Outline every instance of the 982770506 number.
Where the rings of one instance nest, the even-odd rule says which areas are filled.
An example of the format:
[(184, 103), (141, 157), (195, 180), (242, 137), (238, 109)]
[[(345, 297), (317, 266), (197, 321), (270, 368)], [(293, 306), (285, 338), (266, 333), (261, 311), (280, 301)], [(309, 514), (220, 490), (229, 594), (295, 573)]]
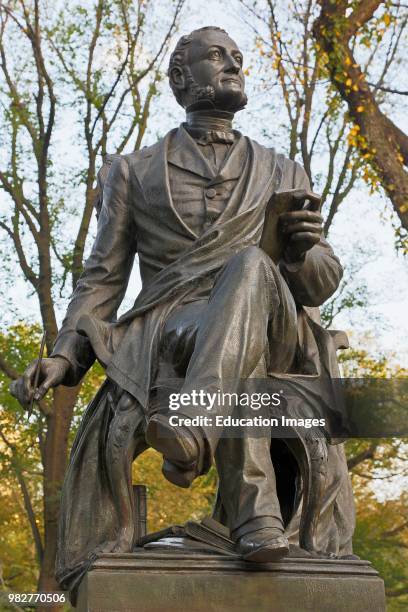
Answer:
[(57, 603), (65, 603), (67, 600), (66, 593), (62, 592), (49, 592), (27, 593), (8, 593), (7, 598), (9, 603), (19, 604), (20, 606), (25, 604), (34, 605), (38, 604), (45, 605), (51, 605)]

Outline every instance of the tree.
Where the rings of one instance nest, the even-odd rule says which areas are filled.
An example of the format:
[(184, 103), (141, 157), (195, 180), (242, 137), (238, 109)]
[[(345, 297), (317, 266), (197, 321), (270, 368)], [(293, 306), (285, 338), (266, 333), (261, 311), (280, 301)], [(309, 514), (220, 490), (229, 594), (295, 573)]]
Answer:
[[(327, 236), (337, 211), (361, 175), (361, 163), (353, 153), (353, 148), (347, 141), (349, 119), (341, 100), (327, 80), (327, 74), (312, 34), (312, 24), (317, 15), (315, 3), (310, 0), (302, 0), (288, 4), (268, 1), (258, 2), (240, 1), (251, 17), (250, 23), (254, 32), (261, 77), (260, 87), (266, 101), (264, 110), (269, 109), (271, 127), (276, 124), (276, 108), (283, 107), (286, 112), (285, 121), (287, 128), (282, 130), (286, 134), (287, 152), (290, 159), (299, 159), (306, 171), (312, 187), (322, 195), (322, 205), (326, 212), (324, 231)], [(324, 171), (320, 168), (322, 156), (326, 161)]]
[(357, 525), (353, 541), (356, 552), (363, 558), (369, 558), (385, 582), (387, 601), (387, 610), (394, 612), (405, 610), (408, 602), (407, 576), (408, 558), (408, 524), (404, 517), (406, 516), (407, 498), (406, 494), (402, 493), (384, 503), (378, 500), (374, 494), (365, 487), (361, 491), (354, 482), (354, 488), (357, 504)]
[[(333, 79), (333, 69), (343, 82), (349, 82), (345, 70), (354, 69), (348, 60), (343, 70), (344, 58), (337, 49), (337, 56), (327, 54), (326, 48), (316, 36), (321, 18), (319, 4), (330, 6), (332, 12), (341, 12), (341, 6), (348, 6), (348, 2), (318, 2), (314, 0), (294, 0), (289, 3), (285, 2), (238, 0), (248, 13), (246, 22), (253, 30), (259, 55), (260, 73), (260, 87), (270, 112), (269, 133), (276, 123), (279, 108), (286, 109), (288, 154), (291, 159), (299, 158), (312, 184), (322, 195), (322, 204), (325, 214), (324, 230), (327, 235), (340, 206), (361, 177), (375, 190), (381, 181), (395, 207), (404, 228), (403, 203), (407, 198), (405, 187), (398, 196), (395, 189), (385, 186), (390, 182), (374, 168), (374, 159), (364, 145), (363, 127), (358, 124), (364, 115), (362, 101), (358, 103), (358, 122)], [(370, 82), (376, 69), (381, 65), (380, 73), (372, 90), (372, 101), (379, 109), (380, 103), (388, 102), (395, 90), (384, 86), (384, 81), (392, 71), (397, 69), (401, 58), (400, 50), (407, 19), (395, 8), (393, 17), (382, 16), (377, 24), (377, 30), (367, 31), (354, 41), (353, 51), (356, 52), (370, 44), (371, 52), (360, 70), (360, 82)], [(394, 147), (391, 162), (399, 178), (403, 172), (401, 151)], [(378, 130), (376, 116), (371, 115), (365, 129)], [(398, 147), (403, 141), (403, 135), (395, 125), (392, 134), (398, 134)], [(357, 94), (351, 85), (351, 96)], [(382, 48), (388, 39), (388, 49)], [(322, 171), (322, 158), (326, 164)], [(374, 4), (361, 1), (362, 5)], [(330, 36), (334, 36), (333, 25)], [(387, 23), (390, 31), (386, 33)]]
[[(162, 64), (185, 0), (166, 2), (168, 22), (160, 15), (160, 1), (98, 0), (93, 3), (71, 3), (60, 11), (50, 12), (41, 0), (11, 0), (0, 4), (0, 102), (2, 107), (0, 175), (0, 185), (6, 204), (1, 213), (0, 226), (4, 236), (2, 253), (3, 271), (13, 279), (20, 274), (38, 300), (43, 330), (47, 331), (47, 352), (51, 352), (57, 332), (56, 308), (59, 297), (64, 294), (67, 278), (71, 277), (71, 287), (75, 285), (81, 271), (95, 193), (94, 187), (98, 158), (108, 152), (139, 148), (145, 133), (152, 101), (158, 94), (158, 85), (162, 77)], [(55, 590), (54, 566), (59, 495), (66, 464), (70, 428), (79, 389), (61, 387), (54, 390), (50, 399), (41, 402), (34, 418), (42, 464), (43, 510), (44, 534), (35, 536), (41, 567), (38, 589)], [(9, 379), (15, 379), (26, 365), (25, 359), (13, 363), (7, 349), (1, 354), (0, 368)], [(58, 143), (63, 137), (65, 146), (72, 146), (64, 123), (69, 125), (77, 152), (74, 168), (64, 169), (64, 148)], [(14, 255), (10, 255), (10, 246), (14, 247)], [(9, 446), (11, 466), (13, 452)]]
[[(383, 91), (397, 95), (408, 95), (407, 91), (401, 91), (397, 88), (384, 86), (384, 81), (404, 34), (408, 18), (407, 7), (401, 3), (377, 0), (364, 0), (356, 1), (342, 0), (334, 2), (330, 0), (319, 0), (321, 12), (313, 27), (313, 32), (320, 49), (325, 52), (325, 60), (332, 83), (346, 103), (351, 117), (355, 125), (355, 145), (364, 159), (370, 164), (373, 174), (373, 181), (377, 177), (391, 201), (403, 228), (408, 229), (408, 174), (406, 170), (408, 163), (408, 137), (381, 108), (378, 94)], [(370, 79), (368, 69), (362, 67), (359, 50), (360, 46), (374, 47), (369, 58), (370, 65), (388, 28), (392, 29), (390, 40), (383, 69), (374, 83)]]

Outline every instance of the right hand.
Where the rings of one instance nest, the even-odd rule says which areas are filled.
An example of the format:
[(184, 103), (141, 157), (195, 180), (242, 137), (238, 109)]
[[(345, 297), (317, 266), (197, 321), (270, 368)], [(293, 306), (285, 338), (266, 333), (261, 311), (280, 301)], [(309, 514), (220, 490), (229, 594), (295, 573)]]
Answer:
[(70, 367), (69, 361), (62, 357), (57, 356), (42, 359), (40, 367), (39, 380), (39, 387), (35, 391), (34, 386), (35, 371), (38, 360), (34, 360), (28, 367), (22, 376), (10, 384), (10, 393), (24, 406), (28, 406), (33, 396), (35, 401), (40, 401), (51, 387), (55, 387), (62, 383)]

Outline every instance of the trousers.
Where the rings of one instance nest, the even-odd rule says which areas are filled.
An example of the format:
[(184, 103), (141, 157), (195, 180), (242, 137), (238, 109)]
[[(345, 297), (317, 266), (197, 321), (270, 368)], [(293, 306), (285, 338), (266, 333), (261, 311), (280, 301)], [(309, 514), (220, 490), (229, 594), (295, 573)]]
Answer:
[[(297, 340), (297, 325), (296, 306), (292, 295), (278, 268), (262, 249), (250, 247), (232, 257), (219, 273), (209, 296), (178, 307), (167, 320), (162, 337), (162, 358), (171, 362), (177, 375), (184, 378), (180, 393), (188, 395), (203, 389), (206, 393), (236, 393), (243, 381), (251, 377), (264, 378), (268, 371), (287, 372), (293, 362)], [(194, 434), (204, 436), (215, 459), (219, 476), (219, 492), (231, 532), (235, 538), (263, 527), (282, 525), (282, 520), (276, 490), (276, 480), (270, 452), (271, 439), (269, 431), (258, 437), (240, 436), (236, 438), (224, 437), (222, 428), (203, 425), (194, 429)], [(209, 416), (206, 406), (186, 405), (177, 413), (186, 417)], [(228, 416), (234, 408), (231, 404), (220, 402), (214, 405), (211, 411), (212, 423), (217, 415)]]

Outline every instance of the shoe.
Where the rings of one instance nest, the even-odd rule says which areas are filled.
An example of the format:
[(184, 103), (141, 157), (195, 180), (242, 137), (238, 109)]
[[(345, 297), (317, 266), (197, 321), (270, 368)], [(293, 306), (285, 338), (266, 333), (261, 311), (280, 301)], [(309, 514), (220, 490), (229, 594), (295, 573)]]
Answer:
[(165, 478), (170, 482), (182, 488), (189, 488), (194, 480), (199, 474), (195, 468), (196, 464), (192, 465), (191, 469), (187, 468), (182, 465), (178, 465), (169, 461), (165, 459), (162, 466), (162, 472)]
[(156, 414), (151, 417), (147, 426), (146, 433), (146, 440), (148, 444), (163, 455), (164, 459), (162, 471), (167, 480), (175, 484), (184, 488), (188, 488), (195, 477), (201, 473), (203, 456), (202, 444), (187, 427), (175, 427), (170, 425), (165, 415)]
[(159, 414), (155, 414), (149, 420), (146, 431), (146, 439), (147, 443), (164, 456), (164, 457), (172, 462), (184, 464), (187, 466), (197, 462), (200, 455), (200, 446), (196, 438), (189, 428), (183, 426), (175, 427), (170, 425), (166, 416)]
[(289, 543), (286, 537), (275, 528), (263, 528), (259, 530), (240, 537), (237, 543), (237, 550), (244, 560), (252, 562), (263, 563), (277, 561), (289, 554)]

